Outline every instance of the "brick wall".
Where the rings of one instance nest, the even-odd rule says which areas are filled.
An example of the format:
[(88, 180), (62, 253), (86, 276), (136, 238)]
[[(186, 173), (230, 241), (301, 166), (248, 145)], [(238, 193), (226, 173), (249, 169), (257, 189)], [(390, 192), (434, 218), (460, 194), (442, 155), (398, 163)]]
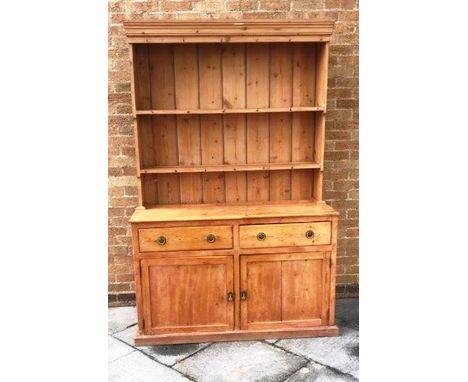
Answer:
[(331, 19), (336, 21), (330, 49), (328, 102), (324, 186), (324, 199), (340, 212), (337, 272), (337, 297), (356, 296), (358, 292), (358, 7), (357, 0), (247, 0), (243, 1), (227, 0), (189, 1), (171, 0), (155, 1), (109, 0), (109, 124), (108, 128), (109, 142), (109, 303), (113, 305), (133, 303), (134, 299), (134, 284), (132, 272), (132, 254), (130, 225), (128, 221), (137, 203), (136, 173), (130, 90), (130, 71), (127, 45), (122, 24), (125, 20), (162, 19), (320, 19)]

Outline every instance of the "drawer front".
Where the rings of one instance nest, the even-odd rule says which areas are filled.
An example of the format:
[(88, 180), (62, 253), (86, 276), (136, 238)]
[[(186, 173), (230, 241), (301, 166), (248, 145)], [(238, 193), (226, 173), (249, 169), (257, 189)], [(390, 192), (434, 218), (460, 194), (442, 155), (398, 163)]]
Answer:
[(139, 247), (141, 252), (177, 251), (182, 250), (198, 250), (221, 249), (228, 249), (232, 248), (232, 226), (204, 226), (200, 227), (168, 227), (139, 229)]
[(240, 248), (256, 248), (273, 247), (296, 246), (323, 245), (327, 245), (331, 243), (331, 222), (312, 222), (308, 223), (297, 223), (277, 224), (255, 225), (240, 226)]

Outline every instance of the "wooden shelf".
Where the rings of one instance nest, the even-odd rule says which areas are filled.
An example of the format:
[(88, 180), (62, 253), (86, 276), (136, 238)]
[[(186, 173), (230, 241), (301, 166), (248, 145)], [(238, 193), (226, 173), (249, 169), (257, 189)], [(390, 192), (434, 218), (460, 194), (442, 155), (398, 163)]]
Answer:
[(213, 220), (236, 219), (281, 217), (324, 216), (335, 216), (339, 214), (336, 211), (325, 203), (312, 200), (282, 201), (254, 202), (245, 203), (199, 204), (171, 205), (155, 205), (144, 208), (137, 208), (130, 219), (131, 223), (154, 222), (183, 221)]
[(233, 109), (226, 108), (222, 109), (196, 109), (184, 110), (180, 109), (160, 110), (137, 110), (135, 115), (163, 115), (208, 114), (225, 114), (260, 113), (268, 113), (291, 112), (303, 112), (320, 111), (324, 111), (324, 107), (318, 106), (304, 106), (300, 107), (286, 107), (264, 108), (255, 108)]
[(229, 172), (260, 171), (290, 170), (309, 169), (316, 169), (320, 168), (320, 164), (308, 162), (293, 162), (289, 163), (270, 163), (248, 164), (237, 164), (215, 165), (209, 165), (177, 166), (173, 167), (165, 166), (142, 169), (140, 171), (141, 174), (156, 174), (179, 173), (193, 173), (216, 172)]

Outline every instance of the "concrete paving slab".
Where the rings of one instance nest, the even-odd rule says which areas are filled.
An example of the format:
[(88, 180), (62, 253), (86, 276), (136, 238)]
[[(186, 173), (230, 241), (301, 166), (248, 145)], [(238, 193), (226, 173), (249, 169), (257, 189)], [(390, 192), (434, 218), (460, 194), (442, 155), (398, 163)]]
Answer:
[(112, 334), (125, 329), (129, 326), (136, 323), (137, 321), (136, 315), (136, 311), (135, 307), (118, 307), (114, 308), (108, 308), (108, 333)]
[(175, 369), (192, 378), (199, 382), (267, 382), (284, 381), (287, 377), (306, 364), (308, 362), (301, 357), (293, 355), (264, 342), (254, 341), (245, 342), (215, 343), (203, 350), (175, 365)]
[(114, 333), (113, 336), (119, 339), (132, 346), (135, 346), (134, 342), (134, 338), (136, 333), (137, 328), (137, 324), (132, 326), (127, 328), (127, 329)]
[(138, 351), (135, 351), (114, 361), (109, 364), (109, 382), (188, 382), (189, 380), (177, 372), (170, 368), (156, 362)]
[(111, 362), (117, 359), (134, 351), (135, 351), (135, 349), (110, 336), (108, 338), (108, 362)]
[(337, 322), (339, 326), (349, 326), (355, 328), (359, 328), (359, 299), (355, 298), (351, 299), (340, 299), (336, 301), (336, 314)]
[[(139, 346), (138, 349), (151, 357), (164, 364), (170, 366), (172, 366), (177, 363), (209, 345), (209, 343), (201, 343), (199, 344), (191, 344), (169, 345), (147, 346)], [(132, 346), (134, 346), (134, 338), (137, 326), (133, 326), (113, 335), (123, 341)]]
[(281, 340), (274, 344), (295, 354), (301, 355), (311, 360), (316, 361), (322, 364), (330, 366), (346, 374), (350, 374), (356, 378), (359, 378), (358, 374), (359, 364), (359, 335), (358, 330), (348, 327), (341, 327), (339, 337), (328, 337)]
[(341, 374), (325, 366), (312, 362), (311, 362), (299, 370), (284, 382), (354, 382), (358, 380), (350, 376)]

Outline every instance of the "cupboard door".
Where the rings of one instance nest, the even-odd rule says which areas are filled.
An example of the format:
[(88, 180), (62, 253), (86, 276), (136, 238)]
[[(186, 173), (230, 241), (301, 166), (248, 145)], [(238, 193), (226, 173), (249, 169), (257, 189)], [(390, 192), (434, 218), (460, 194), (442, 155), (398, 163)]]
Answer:
[(307, 253), (276, 254), (272, 255), (249, 255), (241, 256), (241, 328), (247, 330), (276, 329), (298, 327), (326, 325), (328, 292), (329, 264), (329, 254), (324, 252), (311, 252)]
[(232, 330), (234, 323), (234, 303), (228, 294), (233, 292), (233, 260), (231, 256), (213, 256), (209, 257), (172, 258), (141, 260), (143, 295), (144, 325), (146, 334), (157, 334)]

